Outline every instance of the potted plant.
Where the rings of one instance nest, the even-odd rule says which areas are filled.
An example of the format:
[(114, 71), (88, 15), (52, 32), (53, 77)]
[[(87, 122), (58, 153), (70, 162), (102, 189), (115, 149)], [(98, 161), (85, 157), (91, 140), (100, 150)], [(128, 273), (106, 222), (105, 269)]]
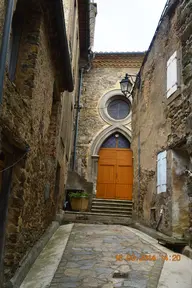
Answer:
[(88, 197), (88, 193), (84, 192), (71, 192), (70, 194), (69, 192), (70, 201), (72, 210), (75, 211), (87, 211), (88, 209), (88, 204), (89, 202)]

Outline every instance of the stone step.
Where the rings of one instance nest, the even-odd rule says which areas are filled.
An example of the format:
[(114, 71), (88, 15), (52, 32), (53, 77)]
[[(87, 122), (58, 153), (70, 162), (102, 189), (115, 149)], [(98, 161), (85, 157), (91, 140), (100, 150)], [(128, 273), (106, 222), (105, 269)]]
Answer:
[(127, 201), (122, 202), (106, 201), (105, 200), (101, 201), (93, 200), (92, 203), (92, 205), (98, 205), (107, 206), (111, 205), (109, 206), (120, 207), (132, 207), (132, 202), (125, 202)]
[(65, 211), (64, 218), (62, 222), (62, 224), (71, 223), (78, 223), (95, 224), (120, 225), (125, 225), (127, 226), (132, 225), (133, 222), (132, 217), (127, 216), (129, 215), (113, 214), (114, 215), (108, 214), (102, 214), (87, 212), (79, 212), (69, 211)]
[(129, 219), (129, 215), (128, 214), (124, 214), (110, 213), (105, 213), (101, 212), (103, 213), (91, 212), (81, 212), (69, 211), (65, 211), (65, 214), (68, 215), (70, 214), (75, 215), (90, 216), (111, 216), (115, 217), (113, 216), (120, 217), (128, 217)]
[(92, 202), (92, 208), (93, 206), (96, 207), (94, 206), (105, 207), (112, 207), (120, 209), (123, 208), (123, 209), (126, 208), (124, 209), (128, 208), (132, 209), (132, 202), (131, 204), (127, 203), (129, 204), (122, 204), (120, 203), (116, 204), (118, 203), (103, 202)]
[(108, 199), (102, 199), (94, 198), (92, 202), (92, 205), (91, 212), (96, 213), (99, 215), (105, 214), (110, 215), (112, 216), (110, 217), (115, 217), (115, 215), (123, 216), (125, 215), (129, 217), (132, 217), (132, 201), (126, 200)]
[(121, 210), (128, 211), (132, 211), (132, 206), (116, 206), (108, 204), (109, 205), (94, 204), (92, 205), (92, 209), (101, 209), (105, 210), (108, 209), (112, 210), (116, 210), (123, 211)]
[(118, 214), (128, 215), (132, 215), (132, 210), (127, 210), (129, 211), (125, 210), (119, 210), (103, 209), (96, 209), (92, 208), (91, 211), (92, 212), (100, 214), (102, 213), (105, 214), (109, 214), (111, 215), (116, 214), (120, 215)]
[(93, 198), (92, 201), (95, 202), (107, 202), (116, 203), (129, 204), (127, 203), (132, 204), (132, 201), (128, 200), (124, 200), (112, 199), (107, 199)]

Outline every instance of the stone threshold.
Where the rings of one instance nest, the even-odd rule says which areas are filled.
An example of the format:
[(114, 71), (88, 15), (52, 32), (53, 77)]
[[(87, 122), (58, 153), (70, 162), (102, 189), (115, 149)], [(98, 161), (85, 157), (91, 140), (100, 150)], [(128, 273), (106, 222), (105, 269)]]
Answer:
[(102, 213), (86, 212), (85, 212), (65, 211), (65, 212), (62, 219), (62, 224), (71, 223), (75, 223), (94, 224), (110, 224), (130, 226), (132, 223), (132, 219), (131, 217), (127, 215), (111, 214)]
[(111, 199), (97, 198), (93, 198), (92, 201), (99, 202), (112, 202), (116, 203), (114, 202), (121, 203), (128, 203), (132, 204), (133, 203), (132, 200), (125, 200), (115, 199)]
[(113, 212), (115, 213), (102, 213), (98, 212), (100, 213), (96, 212), (84, 212), (80, 211), (82, 212), (74, 211), (65, 211), (65, 214), (69, 214), (80, 215), (90, 216), (93, 215), (104, 216), (119, 217), (126, 217), (130, 218), (128, 214), (124, 213), (126, 214), (120, 214)]

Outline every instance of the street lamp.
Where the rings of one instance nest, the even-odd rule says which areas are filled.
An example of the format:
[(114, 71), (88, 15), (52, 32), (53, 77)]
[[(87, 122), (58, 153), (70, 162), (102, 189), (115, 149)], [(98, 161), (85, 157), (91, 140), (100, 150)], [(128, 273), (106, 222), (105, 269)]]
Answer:
[(131, 94), (132, 89), (133, 85), (129, 78), (129, 76), (126, 72), (125, 78), (121, 80), (120, 84), (122, 93), (127, 97), (128, 95), (128, 98)]

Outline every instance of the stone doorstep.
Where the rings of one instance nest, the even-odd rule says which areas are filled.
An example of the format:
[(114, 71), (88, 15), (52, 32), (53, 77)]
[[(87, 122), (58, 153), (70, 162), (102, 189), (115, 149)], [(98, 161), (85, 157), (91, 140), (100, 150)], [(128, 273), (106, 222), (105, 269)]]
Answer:
[(110, 205), (102, 205), (104, 206), (100, 205), (92, 205), (92, 209), (104, 209), (109, 210), (107, 209), (112, 209), (116, 211), (120, 211), (124, 210), (128, 211), (132, 211), (132, 207), (130, 206), (118, 206), (118, 207)]
[(117, 203), (128, 204), (132, 204), (132, 201), (130, 200), (125, 200), (111, 199), (106, 199), (94, 198), (93, 197), (92, 202), (102, 202), (106, 203), (104, 202), (108, 203), (106, 202)]
[(69, 214), (81, 216), (101, 216), (116, 217), (127, 217), (129, 216), (128, 212), (127, 214), (123, 214), (109, 213), (92, 212), (83, 212), (69, 211), (65, 211), (65, 214)]
[(122, 206), (120, 205), (125, 206), (131, 206), (134, 204), (130, 201), (128, 202), (126, 201), (119, 201), (121, 200), (116, 201), (112, 200), (114, 201), (110, 200), (98, 200), (100, 201), (96, 200), (93, 200), (92, 202), (93, 204), (106, 205), (113, 205)]
[(141, 231), (154, 238), (160, 242), (165, 244), (178, 245), (186, 245), (188, 244), (186, 240), (182, 239), (179, 239), (174, 237), (168, 236), (151, 228), (145, 226), (139, 223), (134, 223), (132, 226), (132, 227)]
[(104, 207), (98, 208), (92, 207), (91, 212), (93, 212), (98, 213), (96, 212), (103, 213), (113, 214), (115, 213), (120, 214), (118, 213), (125, 214), (126, 214), (131, 212), (132, 214), (132, 209), (113, 209), (112, 207), (106, 208), (108, 207)]
[(95, 224), (107, 224), (114, 225), (112, 224), (119, 225), (131, 226), (132, 222), (132, 218), (127, 215), (121, 216), (123, 215), (100, 214), (96, 213), (84, 212), (78, 212), (68, 211), (68, 213), (65, 213), (64, 217), (63, 218), (62, 224), (71, 223), (76, 223)]

